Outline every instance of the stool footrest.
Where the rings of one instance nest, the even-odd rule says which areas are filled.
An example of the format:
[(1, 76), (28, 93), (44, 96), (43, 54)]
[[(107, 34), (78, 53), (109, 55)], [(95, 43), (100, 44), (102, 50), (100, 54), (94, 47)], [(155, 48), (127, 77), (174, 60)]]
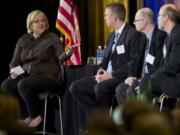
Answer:
[(40, 131), (38, 131), (33, 133), (37, 134), (50, 135), (57, 135), (54, 133), (46, 132)]

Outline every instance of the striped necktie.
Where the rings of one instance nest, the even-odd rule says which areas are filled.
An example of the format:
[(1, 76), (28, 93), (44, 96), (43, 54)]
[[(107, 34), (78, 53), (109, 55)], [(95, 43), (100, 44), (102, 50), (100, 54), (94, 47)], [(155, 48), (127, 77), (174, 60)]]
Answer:
[(146, 42), (146, 47), (144, 57), (144, 61), (142, 71), (141, 77), (143, 78), (144, 77), (147, 72), (148, 74), (148, 71), (146, 59), (147, 55), (149, 51), (150, 45), (149, 44), (149, 40), (147, 37)]

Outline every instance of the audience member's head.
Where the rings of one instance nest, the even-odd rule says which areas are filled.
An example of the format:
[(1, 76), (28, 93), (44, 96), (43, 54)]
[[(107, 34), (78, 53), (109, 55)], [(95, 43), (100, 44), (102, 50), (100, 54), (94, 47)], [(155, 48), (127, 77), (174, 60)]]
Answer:
[(2, 90), (0, 90), (0, 131), (3, 132), (8, 135), (31, 135), (33, 131), (36, 131), (32, 128), (29, 128), (24, 125), (24, 124), (19, 122), (20, 118), (20, 107), (18, 102), (16, 98), (10, 95)]
[(91, 125), (90, 123), (88, 130), (87, 135), (113, 135), (118, 134), (119, 131), (117, 127), (111, 118), (109, 112), (109, 110), (107, 110), (101, 109), (103, 110), (98, 110), (93, 113), (90, 118), (90, 121)]
[(151, 113), (146, 113), (139, 115), (138, 116), (134, 118), (132, 125), (132, 129), (131, 131), (133, 135), (174, 135), (173, 132), (169, 119), (166, 116), (159, 112), (153, 112)]
[(180, 135), (180, 108), (176, 108), (172, 110), (171, 114), (172, 118), (172, 122), (176, 133), (176, 135)]
[(20, 117), (20, 108), (18, 102), (16, 98), (2, 91), (0, 93), (0, 127), (2, 128), (4, 125), (5, 127), (10, 125), (11, 123), (16, 122), (17, 122), (17, 121)]
[(149, 102), (145, 101), (141, 101), (134, 99), (130, 99), (126, 101), (123, 105), (118, 108), (121, 109), (122, 113), (121, 116), (122, 114), (122, 119), (121, 117), (123, 125), (126, 131), (130, 131), (132, 128), (132, 123), (134, 119), (135, 118), (140, 115), (143, 114), (149, 113), (150, 112), (154, 112), (155, 110), (151, 104)]

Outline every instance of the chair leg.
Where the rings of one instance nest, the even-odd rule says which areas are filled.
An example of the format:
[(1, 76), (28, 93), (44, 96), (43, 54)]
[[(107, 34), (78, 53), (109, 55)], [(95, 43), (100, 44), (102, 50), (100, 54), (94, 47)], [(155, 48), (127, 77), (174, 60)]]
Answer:
[(43, 135), (47, 134), (46, 133), (46, 122), (47, 108), (47, 104), (48, 96), (45, 97), (44, 111), (44, 116), (43, 129)]
[(61, 128), (60, 126), (61, 130), (61, 135), (63, 135), (63, 127), (62, 114), (62, 110), (61, 97), (57, 95), (59, 102), (59, 120), (60, 124)]
[(114, 97), (112, 97), (112, 101), (110, 109), (110, 117), (112, 117), (113, 107), (114, 101)]
[(112, 105), (110, 108), (110, 117), (112, 117), (112, 113), (113, 107)]
[(163, 96), (161, 99), (160, 104), (160, 110), (159, 111), (161, 112), (163, 107), (164, 99), (168, 97), (167, 96)]

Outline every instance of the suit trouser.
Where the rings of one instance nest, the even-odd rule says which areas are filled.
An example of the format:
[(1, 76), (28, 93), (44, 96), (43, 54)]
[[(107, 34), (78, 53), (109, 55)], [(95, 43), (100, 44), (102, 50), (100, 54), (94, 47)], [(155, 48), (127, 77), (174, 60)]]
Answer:
[(127, 99), (128, 98), (136, 95), (137, 93), (135, 89), (140, 83), (138, 79), (134, 79), (131, 86), (128, 85), (124, 83), (119, 84), (116, 88), (116, 97), (119, 105), (122, 105)]
[(91, 77), (89, 77), (83, 78), (74, 82), (70, 85), (70, 89), (69, 89), (72, 95), (79, 103), (84, 112), (88, 115), (89, 115), (97, 109), (104, 108), (108, 108), (111, 106), (112, 96), (113, 95), (115, 94), (115, 88), (119, 83), (120, 82), (119, 80), (115, 78), (106, 80), (99, 83), (98, 84), (93, 76)]
[(126, 101), (127, 97), (127, 90), (129, 87), (127, 84), (123, 83), (119, 84), (116, 88), (116, 96), (118, 104), (121, 105)]
[(152, 93), (155, 95), (159, 95), (163, 93), (165, 93), (169, 96), (176, 97), (180, 97), (180, 82), (178, 78), (172, 77), (156, 77), (152, 78), (146, 78), (142, 79), (142, 80), (140, 84), (140, 89), (143, 90), (147, 90), (149, 86), (149, 81), (150, 83), (150, 84), (152, 88)]
[(29, 116), (34, 117), (35, 117), (41, 114), (41, 110), (43, 109), (40, 109), (41, 105), (40, 104), (40, 100), (38, 94), (44, 91), (55, 91), (60, 90), (60, 88), (59, 83), (46, 77), (47, 76), (39, 75), (33, 75), (27, 77), (15, 79), (8, 78), (2, 82), (1, 87), (2, 88), (8, 92), (16, 97), (19, 101), (22, 111), (22, 117), (24, 118)]

